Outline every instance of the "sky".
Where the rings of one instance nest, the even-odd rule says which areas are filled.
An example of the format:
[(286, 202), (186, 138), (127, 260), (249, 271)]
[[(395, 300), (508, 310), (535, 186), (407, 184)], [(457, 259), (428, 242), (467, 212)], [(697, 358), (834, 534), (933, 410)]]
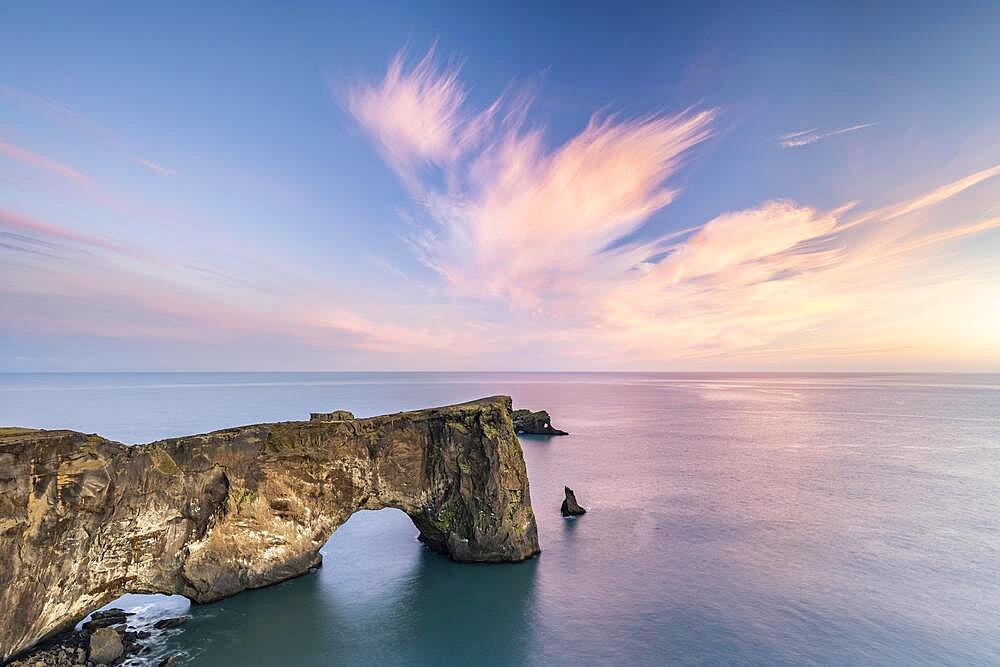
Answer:
[(773, 370), (1000, 371), (1000, 3), (838, 3), (808, 8), (809, 3), (343, 3), (35, 3), (0, 4), (0, 371), (229, 370)]

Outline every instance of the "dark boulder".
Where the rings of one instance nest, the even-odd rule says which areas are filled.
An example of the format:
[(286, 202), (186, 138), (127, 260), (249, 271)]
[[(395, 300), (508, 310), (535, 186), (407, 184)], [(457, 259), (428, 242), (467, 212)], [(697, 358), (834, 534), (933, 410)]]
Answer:
[(83, 624), (82, 629), (92, 632), (100, 628), (118, 625), (126, 623), (128, 615), (134, 615), (117, 608), (113, 608), (95, 612), (91, 615), (90, 620)]
[(580, 506), (577, 501), (573, 490), (567, 486), (568, 487), (564, 487), (565, 497), (561, 506), (561, 512), (564, 517), (575, 516), (581, 515), (586, 513), (586, 509)]
[(165, 618), (157, 621), (153, 627), (156, 629), (168, 629), (177, 627), (186, 623), (188, 619), (185, 617), (176, 617), (172, 618)]
[(524, 409), (513, 411), (512, 416), (515, 432), (519, 434), (550, 435), (554, 436), (559, 435), (568, 435), (567, 432), (552, 427), (551, 423), (551, 419), (546, 410), (534, 412)]

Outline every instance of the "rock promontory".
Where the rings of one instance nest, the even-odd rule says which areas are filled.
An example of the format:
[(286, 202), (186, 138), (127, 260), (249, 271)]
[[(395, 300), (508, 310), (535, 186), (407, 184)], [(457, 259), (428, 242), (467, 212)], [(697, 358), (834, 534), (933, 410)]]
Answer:
[(360, 419), (347, 418), (252, 425), (132, 446), (69, 430), (0, 429), (0, 662), (8, 659), (127, 592), (181, 594), (200, 604), (301, 575), (321, 563), (320, 550), (332, 533), (359, 509), (399, 508), (410, 517), (427, 546), (459, 561), (521, 561), (539, 553), (539, 544), (522, 452), (513, 427), (510, 398), (499, 396), (452, 406)]

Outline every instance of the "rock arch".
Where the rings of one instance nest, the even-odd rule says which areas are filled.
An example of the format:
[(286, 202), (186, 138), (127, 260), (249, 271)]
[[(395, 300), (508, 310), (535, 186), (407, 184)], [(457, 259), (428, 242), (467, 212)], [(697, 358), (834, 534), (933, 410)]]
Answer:
[(522, 452), (512, 427), (510, 398), (494, 397), (458, 405), (361, 419), (260, 424), (132, 446), (72, 431), (0, 429), (0, 610), (0, 660), (5, 660), (126, 592), (183, 594), (195, 602), (207, 602), (303, 574), (320, 563), (319, 550), (337, 528), (359, 509), (399, 508), (413, 520), (424, 543), (458, 561), (518, 561), (537, 555), (539, 547)]

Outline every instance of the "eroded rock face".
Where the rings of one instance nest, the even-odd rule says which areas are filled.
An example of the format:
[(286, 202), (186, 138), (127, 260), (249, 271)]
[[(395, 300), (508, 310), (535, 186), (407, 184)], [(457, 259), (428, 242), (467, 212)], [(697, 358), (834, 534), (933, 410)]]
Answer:
[(564, 498), (560, 509), (562, 516), (566, 517), (573, 516), (578, 516), (586, 513), (586, 509), (580, 506), (576, 498), (575, 493), (572, 489), (567, 486), (564, 489)]
[(207, 602), (303, 574), (320, 563), (319, 549), (356, 510), (394, 507), (408, 513), (428, 546), (460, 561), (519, 561), (540, 552), (521, 448), (514, 433), (509, 397), (495, 397), (459, 405), (363, 419), (260, 424), (134, 446), (72, 431), (0, 429), (0, 661), (10, 657), (127, 592), (181, 594), (196, 602)]
[(552, 427), (550, 415), (547, 411), (539, 411), (535, 412), (524, 409), (520, 409), (513, 412), (512, 417), (516, 433), (521, 433), (539, 435), (570, 435), (566, 432)]
[(310, 413), (310, 421), (337, 421), (350, 420), (354, 419), (354, 415), (350, 411), (342, 410), (338, 410), (328, 413)]

